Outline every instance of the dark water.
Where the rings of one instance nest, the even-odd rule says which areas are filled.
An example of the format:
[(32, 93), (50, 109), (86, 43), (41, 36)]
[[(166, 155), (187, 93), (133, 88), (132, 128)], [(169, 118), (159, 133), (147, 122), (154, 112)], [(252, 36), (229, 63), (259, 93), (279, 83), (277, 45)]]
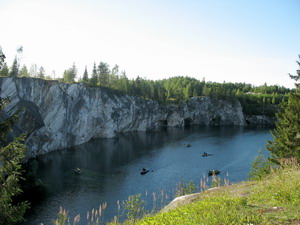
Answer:
[[(192, 180), (199, 189), (200, 180), (210, 169), (217, 169), (221, 171), (220, 177), (228, 179), (232, 182), (246, 180), (248, 175), (251, 163), (257, 154), (259, 149), (264, 149), (266, 141), (272, 139), (268, 128), (241, 128), (237, 127), (207, 128), (192, 127), (184, 129), (171, 128), (153, 133), (145, 133), (141, 132), (122, 134), (119, 138), (95, 140), (83, 145), (72, 148), (54, 152), (31, 161), (31, 170), (36, 172), (36, 177), (43, 181), (43, 190), (41, 194), (37, 192), (31, 197), (34, 202), (27, 218), (26, 224), (51, 224), (52, 219), (56, 218), (60, 206), (68, 210), (71, 217), (80, 213), (81, 219), (85, 225), (86, 212), (98, 207), (102, 203), (107, 202), (108, 206), (103, 217), (103, 221), (110, 221), (118, 214), (117, 205), (118, 200), (123, 201), (127, 199), (129, 195), (134, 195), (140, 193), (147, 203), (146, 209), (158, 208), (172, 200), (179, 182), (188, 182)], [(143, 176), (138, 173), (142, 167), (147, 167), (153, 170)], [(82, 168), (82, 175), (77, 175), (71, 170), (76, 167)], [(214, 154), (209, 157), (202, 157), (203, 151)], [(190, 143), (190, 148), (185, 147)], [(153, 203), (154, 195), (156, 199)]]

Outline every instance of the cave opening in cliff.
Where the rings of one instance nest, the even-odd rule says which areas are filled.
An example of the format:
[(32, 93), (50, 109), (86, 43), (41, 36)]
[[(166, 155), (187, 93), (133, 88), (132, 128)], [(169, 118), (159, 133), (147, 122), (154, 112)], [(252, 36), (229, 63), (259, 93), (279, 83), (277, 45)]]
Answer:
[(185, 118), (184, 121), (184, 127), (190, 127), (191, 125), (192, 119), (190, 118)]
[(164, 127), (165, 127), (169, 124), (167, 124), (167, 120), (159, 120), (159, 126)]

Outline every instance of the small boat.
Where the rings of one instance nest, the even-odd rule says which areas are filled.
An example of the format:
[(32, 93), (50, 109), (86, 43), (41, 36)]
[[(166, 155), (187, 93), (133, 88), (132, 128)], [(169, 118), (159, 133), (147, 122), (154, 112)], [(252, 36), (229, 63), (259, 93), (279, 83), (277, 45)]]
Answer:
[(191, 147), (191, 144), (187, 144), (187, 147)]
[(202, 157), (212, 156), (212, 154), (204, 152), (202, 155)]
[(73, 169), (74, 173), (80, 175), (82, 173), (81, 169), (77, 167), (78, 168)]
[(208, 176), (211, 176), (220, 174), (220, 171), (218, 170), (211, 170), (208, 172)]
[(149, 172), (149, 169), (145, 168), (143, 168), (142, 170), (141, 168), (140, 174), (143, 175)]

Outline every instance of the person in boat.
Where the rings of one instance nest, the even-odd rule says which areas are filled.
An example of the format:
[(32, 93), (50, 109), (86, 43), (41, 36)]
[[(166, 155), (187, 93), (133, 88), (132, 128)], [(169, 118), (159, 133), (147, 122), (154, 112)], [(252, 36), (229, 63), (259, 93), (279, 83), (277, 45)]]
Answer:
[(72, 170), (77, 174), (81, 174), (81, 169), (77, 167), (74, 169)]
[(212, 170), (210, 171), (209, 171), (208, 175), (210, 176), (217, 175), (221, 172), (218, 170)]
[(145, 168), (142, 168), (140, 172), (141, 175), (143, 175), (149, 172), (149, 169)]

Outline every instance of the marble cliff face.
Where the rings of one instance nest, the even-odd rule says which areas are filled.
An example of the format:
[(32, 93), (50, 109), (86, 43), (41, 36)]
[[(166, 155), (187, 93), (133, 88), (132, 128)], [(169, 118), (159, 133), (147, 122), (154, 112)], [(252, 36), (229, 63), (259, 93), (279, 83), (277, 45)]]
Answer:
[(16, 133), (27, 133), (28, 137), (26, 141), (28, 148), (27, 156), (32, 157), (55, 150), (81, 144), (87, 142), (92, 138), (111, 138), (116, 136), (119, 132), (140, 131), (149, 131), (164, 126), (176, 126), (180, 127), (188, 125), (205, 125), (209, 126), (226, 125), (233, 125), (242, 126), (246, 124), (241, 105), (238, 101), (211, 100), (205, 97), (193, 97), (187, 102), (179, 106), (171, 105), (169, 106), (161, 105), (155, 101), (143, 99), (126, 95), (117, 94), (112, 91), (103, 88), (95, 87), (91, 87), (83, 83), (75, 84), (68, 84), (31, 78), (0, 78), (0, 97), (10, 97), (11, 101), (5, 110), (7, 115), (11, 115), (21, 108), (22, 110), (19, 121), (14, 129)]

